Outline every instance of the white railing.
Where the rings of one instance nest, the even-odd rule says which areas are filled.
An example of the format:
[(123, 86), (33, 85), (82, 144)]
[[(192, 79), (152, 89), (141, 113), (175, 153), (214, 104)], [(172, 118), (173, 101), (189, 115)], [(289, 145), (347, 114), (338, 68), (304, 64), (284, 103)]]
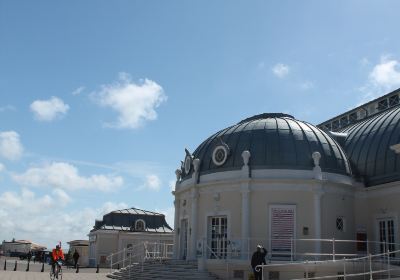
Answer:
[[(256, 267), (256, 271), (262, 271), (263, 279), (266, 272), (273, 271), (282, 271), (283, 267), (286, 271), (295, 272), (300, 272), (304, 273), (304, 278), (296, 278), (291, 280), (300, 280), (311, 279), (309, 280), (329, 279), (333, 278), (346, 280), (347, 278), (354, 277), (363, 277), (363, 279), (369, 278), (369, 280), (378, 279), (391, 279), (400, 277), (400, 259), (393, 257), (400, 253), (400, 249), (395, 251), (388, 251), (384, 253), (355, 258), (347, 259), (345, 258), (336, 260), (293, 262), (289, 263), (273, 264), (260, 265)], [(322, 275), (324, 270), (322, 269), (323, 265), (332, 267), (332, 265), (336, 265), (336, 273), (334, 274)], [(308, 270), (309, 265), (312, 265), (313, 269), (318, 268), (318, 273), (322, 276), (314, 276), (315, 271), (311, 272), (313, 276), (309, 277), (310, 273)], [(289, 267), (296, 267), (302, 270), (291, 269)]]
[(375, 241), (348, 240), (330, 239), (285, 239), (281, 238), (273, 239), (238, 239), (216, 238), (211, 240), (203, 239), (201, 245), (203, 249), (198, 253), (198, 257), (202, 257), (208, 259), (250, 259), (257, 245), (260, 244), (268, 250), (267, 259), (272, 260), (298, 261), (309, 260), (333, 260), (345, 258), (354, 258), (363, 256), (367, 256), (371, 254), (377, 254), (383, 251), (385, 252), (389, 250), (394, 251), (400, 248), (400, 244)]
[(156, 242), (149, 242), (145, 241), (128, 248), (124, 248), (121, 250), (112, 254), (107, 257), (107, 261), (109, 261), (110, 267), (110, 272), (116, 269), (120, 269), (134, 265), (141, 265), (143, 271), (143, 265), (146, 260), (160, 260), (171, 259), (173, 255), (173, 244), (168, 243)]
[(145, 254), (145, 259), (152, 259), (156, 260), (171, 259), (173, 256), (173, 250), (174, 246), (175, 245), (166, 243), (148, 242), (144, 242)]

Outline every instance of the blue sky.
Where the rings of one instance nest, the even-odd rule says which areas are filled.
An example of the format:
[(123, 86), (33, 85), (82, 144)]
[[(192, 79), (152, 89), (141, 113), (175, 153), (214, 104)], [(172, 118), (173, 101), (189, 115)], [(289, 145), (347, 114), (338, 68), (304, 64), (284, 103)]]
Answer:
[(112, 210), (127, 207), (137, 207), (166, 213), (169, 222), (173, 223), (173, 198), (171, 192), (176, 170), (185, 154), (184, 147), (193, 151), (201, 141), (216, 131), (252, 115), (264, 112), (287, 112), (301, 120), (317, 124), (366, 101), (400, 87), (400, 39), (398, 35), (400, 1), (117, 1), (34, 1), (2, 0), (0, 6), (0, 239), (30, 239), (53, 247), (58, 240), (64, 242), (85, 238), (95, 219)]

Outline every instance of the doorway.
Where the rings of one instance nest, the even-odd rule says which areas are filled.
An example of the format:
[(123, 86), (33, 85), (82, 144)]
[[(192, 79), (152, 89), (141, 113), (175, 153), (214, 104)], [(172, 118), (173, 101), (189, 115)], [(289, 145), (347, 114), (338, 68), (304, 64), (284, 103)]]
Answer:
[(186, 260), (187, 256), (188, 242), (188, 221), (187, 219), (183, 219), (182, 221), (181, 219), (181, 225), (180, 232), (181, 230), (180, 239), (180, 258), (184, 260)]
[(209, 217), (208, 222), (208, 242), (209, 248), (208, 257), (213, 259), (217, 258), (221, 259), (225, 259), (227, 256), (227, 248), (228, 242), (227, 235), (228, 229), (227, 231), (228, 224), (227, 220), (227, 216), (215, 216), (213, 217)]
[(378, 229), (379, 247), (379, 252), (381, 253), (385, 253), (388, 251), (394, 251), (396, 250), (395, 245), (396, 241), (395, 234), (395, 228), (394, 219), (392, 218), (382, 218), (377, 220), (378, 225)]

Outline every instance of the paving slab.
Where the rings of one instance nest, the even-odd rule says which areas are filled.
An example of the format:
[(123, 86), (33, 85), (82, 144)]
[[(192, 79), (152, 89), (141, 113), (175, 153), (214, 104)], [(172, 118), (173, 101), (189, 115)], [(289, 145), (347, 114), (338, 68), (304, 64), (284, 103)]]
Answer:
[[(37, 272), (7, 271), (0, 271), (0, 280), (49, 280), (50, 278), (48, 272)], [(110, 280), (106, 277), (106, 273), (69, 273), (63, 273), (63, 280)]]

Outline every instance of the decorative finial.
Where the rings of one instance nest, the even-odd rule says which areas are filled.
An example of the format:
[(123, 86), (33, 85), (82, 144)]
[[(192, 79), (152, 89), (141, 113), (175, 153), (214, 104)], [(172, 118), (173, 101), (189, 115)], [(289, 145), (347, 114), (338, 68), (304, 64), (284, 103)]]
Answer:
[(194, 171), (197, 173), (198, 171), (199, 173), (200, 165), (200, 159), (197, 158), (193, 160)]
[(312, 153), (312, 157), (314, 162), (314, 166), (317, 167), (321, 166), (320, 165), (321, 154), (317, 151), (316, 151)]
[(175, 173), (176, 175), (176, 181), (179, 181), (181, 178), (182, 171), (180, 169), (176, 169)]
[(244, 151), (243, 151), (241, 155), (243, 159), (244, 166), (248, 166), (249, 160), (251, 156), (251, 155), (250, 151), (246, 150)]

